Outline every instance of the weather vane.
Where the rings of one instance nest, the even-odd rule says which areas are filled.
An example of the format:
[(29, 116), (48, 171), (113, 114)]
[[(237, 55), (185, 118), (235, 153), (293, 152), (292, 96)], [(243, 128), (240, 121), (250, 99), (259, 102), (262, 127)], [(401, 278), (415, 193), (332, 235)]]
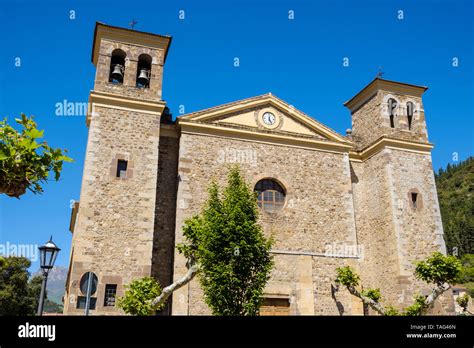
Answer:
[(129, 27), (130, 25), (132, 30), (133, 30), (136, 23), (137, 25), (138, 22), (134, 20), (136, 19), (131, 19), (133, 20), (129, 23)]
[(378, 78), (382, 78), (382, 77), (384, 73), (382, 70), (382, 67), (380, 66), (379, 65), (378, 70), (376, 77)]

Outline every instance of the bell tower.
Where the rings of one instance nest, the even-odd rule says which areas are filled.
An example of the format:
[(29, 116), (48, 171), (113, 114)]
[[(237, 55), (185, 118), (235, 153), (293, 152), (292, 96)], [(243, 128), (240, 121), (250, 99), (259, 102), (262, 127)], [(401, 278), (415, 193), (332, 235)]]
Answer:
[(92, 294), (90, 314), (118, 314), (119, 310), (114, 305), (115, 297), (123, 295), (124, 285), (137, 278), (151, 275), (153, 247), (160, 138), (160, 120), (166, 105), (162, 98), (163, 68), (171, 41), (171, 37), (136, 31), (97, 23), (95, 28), (91, 62), (97, 67), (94, 88), (90, 93), (88, 113), (86, 123), (89, 129), (80, 199), (73, 210), (70, 229), (73, 234), (69, 271), (64, 302), (64, 314), (84, 314), (85, 294), (80, 282), (86, 272), (93, 272), (97, 278), (97, 290)]
[(359, 149), (362, 149), (375, 141), (384, 135), (390, 138), (395, 138), (411, 141), (424, 142), (428, 141), (422, 98), (423, 93), (429, 88), (426, 87), (376, 78), (356, 95), (344, 104), (344, 105), (350, 109), (352, 116), (352, 136)]
[[(436, 251), (446, 253), (440, 212), (432, 163), (431, 153), (433, 146), (428, 140), (422, 97), (426, 87), (376, 78), (346, 103), (352, 114), (352, 140), (354, 144), (354, 151), (351, 155), (351, 176), (358, 231), (358, 242), (364, 249), (364, 257), (361, 261), (361, 277), (364, 284), (369, 287), (380, 287), (386, 302), (400, 309), (413, 303), (413, 298), (417, 293), (428, 294), (431, 288), (414, 277), (415, 262), (426, 258)], [(452, 300), (446, 295), (434, 311), (445, 314), (451, 310)]]

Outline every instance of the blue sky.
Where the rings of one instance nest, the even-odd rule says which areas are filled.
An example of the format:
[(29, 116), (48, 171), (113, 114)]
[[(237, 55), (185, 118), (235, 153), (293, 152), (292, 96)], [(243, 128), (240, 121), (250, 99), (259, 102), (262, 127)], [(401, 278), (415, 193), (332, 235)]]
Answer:
[[(93, 85), (95, 69), (90, 60), (95, 21), (125, 27), (134, 17), (138, 22), (135, 29), (174, 36), (165, 67), (163, 95), (174, 115), (178, 115), (178, 107), (183, 104), (186, 113), (251, 96), (271, 92), (323, 123), (343, 134), (350, 125), (350, 113), (342, 104), (374, 78), (379, 66), (383, 66), (384, 78), (429, 86), (423, 99), (430, 141), (434, 143), (433, 161), (435, 169), (453, 162), (453, 152), (457, 153), (461, 160), (474, 153), (473, 80), (473, 1), (458, 1), (415, 0), (407, 1), (225, 1), (41, 1), (0, 1), (0, 64), (0, 116), (12, 120), (22, 112), (35, 116), (50, 145), (67, 149), (76, 162), (65, 165), (61, 180), (47, 185), (44, 194), (36, 196), (28, 193), (19, 200), (0, 197), (0, 243), (41, 244), (51, 236), (62, 249), (57, 264), (67, 267), (71, 237), (69, 230), (70, 201), (79, 199), (87, 132), (84, 116), (57, 117), (54, 106), (59, 102), (86, 102)], [(349, 58), (349, 68), (342, 65), (344, 57)], [(453, 67), (452, 62), (455, 57), (459, 59), (459, 67)], [(184, 10), (185, 20), (179, 20), (179, 10)], [(287, 18), (290, 10), (294, 10), (294, 20)], [(236, 56), (240, 61), (239, 68), (233, 65)], [(21, 66), (15, 66), (16, 58), (21, 58)], [(75, 19), (70, 19), (70, 10), (75, 11)], [(403, 11), (403, 19), (398, 19), (399, 10)], [(37, 270), (38, 262), (31, 267)]]

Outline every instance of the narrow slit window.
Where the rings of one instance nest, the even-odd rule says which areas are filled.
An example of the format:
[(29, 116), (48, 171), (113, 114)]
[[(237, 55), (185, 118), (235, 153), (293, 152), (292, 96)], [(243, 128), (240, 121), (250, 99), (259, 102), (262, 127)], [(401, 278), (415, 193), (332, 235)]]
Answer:
[(395, 99), (390, 98), (388, 101), (388, 109), (390, 122), (390, 126), (391, 128), (395, 128), (395, 122), (394, 118), (396, 113), (397, 103)]
[(127, 168), (127, 164), (128, 164), (126, 160), (118, 160), (117, 164), (117, 168), (116, 177), (123, 178), (127, 177), (126, 176)]
[(408, 128), (410, 131), (412, 126), (413, 116), (414, 106), (412, 102), (408, 102), (407, 105), (407, 114)]
[(417, 207), (417, 205), (418, 193), (414, 192), (411, 192), (411, 200), (412, 206), (415, 210)]

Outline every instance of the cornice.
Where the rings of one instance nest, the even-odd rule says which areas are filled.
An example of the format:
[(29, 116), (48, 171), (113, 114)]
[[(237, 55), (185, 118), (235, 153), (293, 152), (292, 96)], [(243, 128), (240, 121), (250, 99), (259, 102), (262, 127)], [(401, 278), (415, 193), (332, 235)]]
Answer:
[(337, 142), (351, 146), (352, 143), (344, 137), (328, 127), (318, 122), (309, 116), (272, 94), (268, 93), (263, 95), (237, 101), (221, 105), (189, 114), (178, 117), (178, 122), (191, 121), (209, 122), (213, 120), (217, 119), (226, 114), (233, 113), (237, 111), (259, 106), (265, 104), (269, 104), (294, 118), (304, 125), (332, 141)]
[(179, 124), (180, 128), (181, 134), (190, 134), (207, 135), (228, 138), (245, 141), (249, 141), (263, 143), (318, 150), (327, 152), (346, 153), (352, 148), (352, 144), (347, 144), (330, 141), (323, 141), (312, 138), (299, 138), (290, 136), (286, 134), (265, 133), (256, 131), (223, 126), (215, 124), (202, 123), (180, 120)]
[(363, 162), (384, 149), (393, 149), (417, 153), (426, 154), (430, 154), (434, 146), (433, 144), (425, 142), (420, 142), (397, 139), (391, 138), (386, 136), (382, 136), (377, 140), (373, 143), (360, 151), (350, 151), (349, 154), (350, 161), (355, 162)]
[(149, 101), (103, 92), (95, 91), (91, 91), (89, 98), (89, 106), (86, 120), (86, 124), (89, 125), (92, 114), (94, 111), (94, 107), (97, 106), (122, 110), (132, 111), (156, 115), (160, 116), (166, 106), (166, 102), (162, 101)]
[(164, 50), (164, 59), (163, 64), (166, 60), (167, 54), (172, 40), (172, 36), (167, 36), (133, 30), (130, 29), (112, 26), (97, 22), (95, 27), (93, 45), (91, 59), (93, 64), (97, 65), (100, 48), (100, 43), (103, 38), (114, 41), (125, 43), (129, 43), (142, 46), (154, 48), (160, 48)]
[(377, 78), (376, 78), (367, 85), (354, 96), (343, 104), (353, 112), (358, 109), (358, 107), (377, 94), (378, 91), (381, 90), (388, 92), (401, 94), (419, 97), (429, 88), (425, 86), (421, 86), (405, 83)]

